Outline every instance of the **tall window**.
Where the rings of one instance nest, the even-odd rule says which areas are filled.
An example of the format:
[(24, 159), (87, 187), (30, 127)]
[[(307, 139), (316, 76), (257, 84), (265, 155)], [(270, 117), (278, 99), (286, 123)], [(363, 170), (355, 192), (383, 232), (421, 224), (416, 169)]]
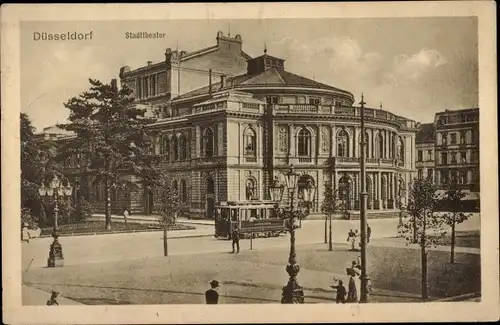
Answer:
[(244, 133), (244, 144), (245, 152), (244, 150), (245, 155), (254, 156), (256, 155), (256, 135), (254, 130), (250, 128), (247, 128)]
[(383, 137), (381, 133), (380, 132), (377, 136), (376, 141), (376, 156), (379, 158), (383, 158), (384, 150), (384, 144)]
[(163, 140), (163, 144), (162, 146), (163, 150), (162, 154), (164, 155), (166, 160), (169, 161), (170, 159), (170, 141), (168, 137), (169, 136), (164, 136)]
[(428, 179), (433, 180), (434, 176), (433, 171), (433, 169), (428, 169), (427, 172), (427, 178), (430, 178)]
[(305, 128), (303, 128), (299, 131), (298, 136), (298, 155), (301, 156), (310, 156), (311, 154), (311, 133)]
[(151, 91), (152, 89), (151, 95), (154, 96), (156, 95), (156, 76), (158, 75), (152, 75), (151, 78)]
[(477, 152), (474, 150), (472, 150), (471, 153), (471, 162), (477, 162)]
[(419, 162), (423, 161), (423, 154), (422, 150), (418, 150), (417, 155), (418, 159), (417, 157), (417, 161), (419, 161)]
[(268, 105), (271, 105), (278, 104), (279, 100), (278, 97), (274, 96), (268, 96), (267, 98), (266, 96), (266, 101)]
[(451, 137), (450, 142), (452, 144), (456, 144), (457, 142), (457, 134), (454, 132), (450, 134), (450, 139)]
[(144, 79), (143, 77), (144, 86), (143, 93), (145, 98), (149, 97), (149, 86), (148, 79), (146, 76)]
[(460, 134), (460, 144), (465, 144), (466, 142), (466, 133), (465, 131), (461, 131)]
[(309, 98), (309, 104), (312, 105), (320, 105), (320, 99), (318, 98)]
[(446, 146), (448, 141), (447, 140), (447, 133), (443, 133), (442, 136), (442, 145)]
[(179, 181), (175, 180), (172, 182), (172, 186), (174, 190), (178, 195), (179, 193), (178, 182)]
[(187, 187), (186, 182), (185, 180), (181, 180), (180, 184), (181, 190), (180, 196), (181, 200), (181, 202), (186, 203), (187, 201)]
[(171, 142), (172, 155), (172, 159), (173, 161), (177, 161), (179, 157), (178, 154), (178, 140), (176, 135), (173, 135), (172, 138)]
[(466, 163), (466, 152), (460, 152), (460, 159), (461, 163)]
[(449, 184), (449, 171), (447, 170), (443, 170), (445, 171), (441, 171), (441, 183), (444, 184)]
[(466, 181), (466, 172), (461, 170), (458, 173), (458, 184), (464, 184), (468, 183)]
[(422, 179), (423, 177), (423, 169), (418, 169), (418, 179)]
[(447, 165), (448, 163), (448, 154), (446, 153), (441, 153), (441, 164), (443, 165)]
[(428, 161), (433, 161), (433, 152), (432, 150), (429, 150), (427, 151)]
[(184, 134), (181, 134), (179, 137), (178, 141), (179, 151), (179, 159), (182, 161), (186, 160), (187, 156), (187, 143), (186, 138)]
[(457, 163), (457, 159), (456, 156), (457, 158), (457, 153), (453, 152), (451, 154), (451, 162), (452, 164), (456, 164)]
[(204, 146), (203, 147), (204, 151), (204, 155), (207, 157), (213, 157), (214, 153), (214, 133), (211, 128), (207, 128), (204, 135), (203, 142)]
[(337, 156), (340, 157), (348, 157), (349, 153), (348, 147), (349, 143), (349, 136), (346, 130), (340, 130), (337, 134), (336, 140), (337, 142)]

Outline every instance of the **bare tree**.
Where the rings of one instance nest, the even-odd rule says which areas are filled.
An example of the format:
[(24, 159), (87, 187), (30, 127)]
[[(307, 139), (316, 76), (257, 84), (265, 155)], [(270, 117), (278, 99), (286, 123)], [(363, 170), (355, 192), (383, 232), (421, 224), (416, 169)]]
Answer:
[(436, 188), (433, 182), (429, 179), (415, 179), (411, 185), (410, 190), (408, 203), (403, 209), (408, 213), (409, 217), (404, 221), (399, 231), (405, 237), (407, 244), (414, 242), (414, 234), (416, 234), (416, 244), (420, 245), (421, 255), (421, 293), (423, 301), (428, 299), (427, 266), (428, 248), (439, 244), (439, 241), (445, 234), (442, 228), (444, 219), (436, 213), (437, 207), (439, 203), (439, 199), (436, 193)]
[[(341, 211), (343, 207), (342, 203), (338, 197), (338, 190), (334, 190), (332, 186), (331, 182), (326, 182), (325, 185), (324, 199), (321, 206), (321, 210), (325, 215), (325, 221), (328, 217), (329, 223), (329, 234), (328, 238), (329, 247), (329, 251), (333, 251), (332, 234), (332, 215)], [(326, 221), (325, 224), (326, 227)]]

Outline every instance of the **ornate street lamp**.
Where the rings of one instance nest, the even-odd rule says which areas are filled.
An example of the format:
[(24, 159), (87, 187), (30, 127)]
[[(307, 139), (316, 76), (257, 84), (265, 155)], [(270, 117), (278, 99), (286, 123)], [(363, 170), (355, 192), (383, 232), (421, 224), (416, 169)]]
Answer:
[(64, 260), (63, 256), (62, 247), (58, 240), (59, 235), (58, 232), (58, 197), (60, 196), (64, 197), (67, 196), (71, 196), (72, 192), (72, 188), (68, 180), (66, 187), (64, 186), (56, 175), (47, 187), (43, 182), (39, 189), (39, 193), (41, 197), (47, 196), (48, 197), (54, 197), (55, 206), (54, 209), (54, 225), (52, 235), (54, 239), (50, 247), (49, 253), (48, 264), (47, 262), (48, 267), (62, 267), (64, 264)]
[[(286, 267), (286, 270), (289, 275), (289, 280), (287, 284), (283, 289), (282, 298), (281, 302), (285, 304), (298, 303), (304, 303), (304, 293), (302, 288), (298, 283), (296, 278), (300, 268), (296, 260), (295, 241), (295, 229), (300, 227), (299, 226), (296, 221), (296, 216), (302, 213), (294, 208), (294, 197), (296, 190), (297, 181), (299, 174), (295, 173), (293, 165), (291, 165), (289, 172), (285, 174), (286, 185), (288, 189), (290, 205), (283, 217), (288, 219), (287, 225), (287, 229), (290, 233), (290, 242), (289, 263)], [(280, 186), (276, 178), (270, 189), (271, 199), (279, 203), (281, 201), (284, 189), (283, 185)], [(315, 194), (315, 188), (311, 181), (307, 185), (303, 190), (302, 197), (307, 208), (313, 199)]]

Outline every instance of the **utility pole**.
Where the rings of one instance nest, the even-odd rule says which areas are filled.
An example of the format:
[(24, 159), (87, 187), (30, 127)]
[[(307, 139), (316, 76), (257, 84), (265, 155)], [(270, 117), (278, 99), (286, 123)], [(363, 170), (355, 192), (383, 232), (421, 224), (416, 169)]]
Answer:
[(367, 258), (366, 254), (367, 244), (367, 215), (366, 217), (367, 204), (366, 179), (365, 152), (366, 141), (365, 136), (364, 113), (364, 107), (365, 103), (363, 93), (361, 97), (360, 108), (361, 132), (361, 180), (360, 203), (361, 201), (360, 210), (361, 241), (361, 274), (360, 278), (361, 282), (361, 290), (360, 303), (368, 303), (368, 284), (369, 278), (367, 274)]

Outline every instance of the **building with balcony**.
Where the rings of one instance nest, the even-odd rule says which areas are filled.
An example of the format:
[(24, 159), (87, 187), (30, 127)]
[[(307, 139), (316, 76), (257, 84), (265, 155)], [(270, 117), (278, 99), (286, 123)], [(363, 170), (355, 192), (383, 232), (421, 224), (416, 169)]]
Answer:
[(447, 110), (436, 114), (434, 123), (422, 124), (418, 127), (416, 148), (417, 152), (417, 175), (425, 177), (430, 176), (434, 179), (438, 189), (442, 190), (452, 182), (467, 193), (466, 201), (476, 201), (479, 205), (479, 191), (480, 187), (479, 176), (479, 108), (457, 110)]
[[(311, 181), (317, 188), (311, 213), (319, 213), (324, 194), (325, 182), (332, 182), (354, 216), (359, 213), (360, 173), (360, 110), (350, 92), (303, 77), (288, 71), (284, 59), (265, 54), (255, 58), (248, 57), (241, 49), (242, 41), (238, 34), (234, 40), (217, 33), (217, 46), (204, 50), (183, 54), (167, 51), (167, 62), (131, 70), (128, 66), (121, 69), (121, 83), (132, 86), (139, 105), (150, 107), (154, 121), (150, 126), (154, 154), (160, 156), (162, 170), (170, 175), (185, 207), (193, 218), (213, 218), (215, 203), (226, 201), (269, 200), (269, 186), (275, 177), (282, 178), (291, 163), (301, 175), (298, 184), (299, 189)], [(396, 214), (396, 198), (416, 174), (416, 122), (380, 109), (365, 108), (366, 164), (366, 183), (368, 194), (368, 216)], [(160, 199), (149, 189), (140, 186), (131, 193), (113, 194), (112, 207), (127, 205), (134, 214), (155, 214)], [(103, 206), (102, 184), (93, 184), (93, 198)], [(196, 63), (196, 67), (185, 68), (191, 60)], [(173, 64), (172, 57), (180, 58)], [(157, 76), (148, 80), (150, 73)]]

